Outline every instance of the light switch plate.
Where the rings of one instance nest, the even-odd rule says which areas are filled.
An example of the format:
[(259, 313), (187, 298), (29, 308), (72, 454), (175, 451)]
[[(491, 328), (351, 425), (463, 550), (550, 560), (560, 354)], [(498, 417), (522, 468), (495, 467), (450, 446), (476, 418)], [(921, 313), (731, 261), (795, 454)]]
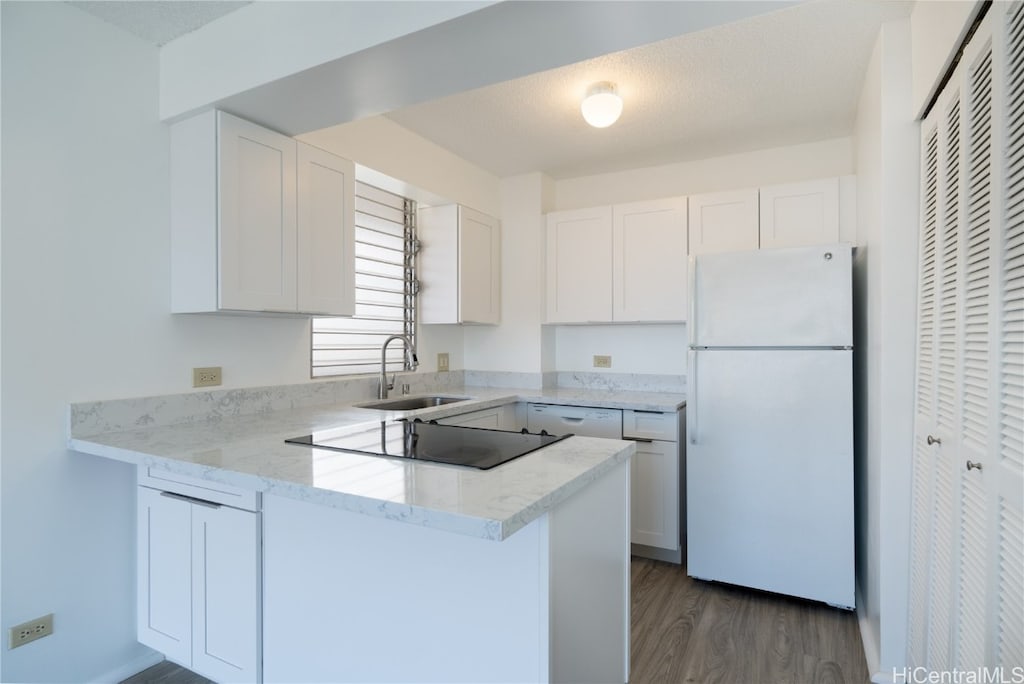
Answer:
[(438, 372), (445, 372), (449, 371), (449, 353), (437, 353), (437, 368)]
[(598, 368), (611, 368), (611, 355), (593, 355), (593, 367)]

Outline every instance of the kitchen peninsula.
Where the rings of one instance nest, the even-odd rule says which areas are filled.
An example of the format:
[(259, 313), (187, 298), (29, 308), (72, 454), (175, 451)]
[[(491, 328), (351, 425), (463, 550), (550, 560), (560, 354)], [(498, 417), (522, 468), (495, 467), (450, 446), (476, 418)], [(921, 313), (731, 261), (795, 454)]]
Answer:
[[(255, 548), (241, 551), (254, 567), (255, 629), (225, 629), (205, 624), (196, 616), (237, 615), (231, 605), (246, 606), (245, 580), (214, 566), (192, 567), (192, 597), (169, 602), (168, 610), (190, 602), (188, 635), (158, 649), (194, 670), (206, 658), (220, 681), (253, 679), (254, 672), (243, 663), (230, 666), (235, 652), (255, 663), (255, 678), (267, 681), (626, 681), (628, 674), (629, 612), (629, 461), (636, 448), (631, 442), (580, 437), (563, 440), (487, 471), (341, 452), (283, 443), (285, 438), (335, 427), (393, 420), (400, 414), (356, 408), (345, 400), (246, 413), (227, 408), (227, 391), (197, 399), (194, 408), (155, 418), (144, 402), (100, 402), (72, 406), (70, 448), (139, 466), (140, 547), (139, 640), (147, 629), (167, 633), (146, 610), (160, 609), (166, 598), (144, 595), (156, 570), (143, 556), (167, 557), (146, 538), (157, 506), (179, 506), (190, 516), (193, 539), (182, 542), (194, 565), (204, 542), (195, 540), (196, 520), (210, 517), (208, 491), (223, 509), (237, 511), (216, 498), (218, 492), (254, 502), (237, 513), (256, 517)], [(415, 417), (437, 419), (536, 398), (537, 392), (470, 388), (471, 400), (414, 412)], [(211, 594), (219, 580), (232, 597), (223, 605)]]

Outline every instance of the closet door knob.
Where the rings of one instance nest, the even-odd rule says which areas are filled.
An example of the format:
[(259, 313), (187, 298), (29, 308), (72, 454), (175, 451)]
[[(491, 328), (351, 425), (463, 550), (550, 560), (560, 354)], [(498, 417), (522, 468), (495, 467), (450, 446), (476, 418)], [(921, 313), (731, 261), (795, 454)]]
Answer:
[(973, 469), (982, 470), (982, 462), (973, 462), (967, 459), (966, 465), (966, 469), (969, 471)]
[(928, 435), (926, 440), (928, 445), (941, 444), (941, 439), (939, 438), (933, 437), (932, 435)]

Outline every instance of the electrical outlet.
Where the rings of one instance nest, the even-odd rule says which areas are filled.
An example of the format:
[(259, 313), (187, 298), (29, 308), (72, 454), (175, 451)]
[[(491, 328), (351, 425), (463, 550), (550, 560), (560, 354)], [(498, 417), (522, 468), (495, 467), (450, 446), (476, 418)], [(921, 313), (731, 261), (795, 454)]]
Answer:
[(437, 353), (437, 368), (438, 372), (445, 372), (449, 371), (449, 353)]
[(9, 633), (9, 649), (13, 649), (33, 641), (49, 635), (53, 633), (53, 614), (49, 614), (39, 618), (25, 622), (10, 628)]
[(611, 355), (593, 355), (593, 367), (598, 368), (611, 368)]
[(218, 386), (222, 384), (222, 367), (202, 367), (200, 368), (193, 368), (193, 387), (205, 387)]

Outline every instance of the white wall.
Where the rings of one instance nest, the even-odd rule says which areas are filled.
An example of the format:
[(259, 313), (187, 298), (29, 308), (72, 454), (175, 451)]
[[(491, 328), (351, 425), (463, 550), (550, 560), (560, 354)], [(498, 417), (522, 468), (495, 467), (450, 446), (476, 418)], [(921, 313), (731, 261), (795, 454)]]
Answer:
[(499, 215), (502, 222), (502, 304), (500, 325), (465, 327), (465, 368), (473, 370), (504, 371), (539, 373), (544, 369), (544, 334), (542, 329), (545, 273), (544, 260), (545, 213), (551, 201), (552, 181), (542, 174), (536, 173), (503, 179), (501, 183), (502, 206)]
[(556, 210), (563, 210), (759, 186), (854, 173), (853, 142), (851, 138), (838, 138), (799, 145), (765, 149), (713, 158), (642, 168), (619, 172), (559, 180), (556, 184)]
[(382, 116), (378, 116), (319, 130), (298, 136), (300, 140), (342, 156), (407, 184), (406, 192), (424, 191), (444, 201), (462, 204), (492, 216), (499, 216), (501, 211), (501, 193), (498, 178), (445, 149)]
[(911, 98), (911, 40), (910, 19), (886, 24), (880, 33), (861, 93), (857, 121), (858, 223), (858, 252), (854, 275), (858, 295), (857, 315), (857, 456), (858, 574), (862, 635), (874, 681), (888, 681), (894, 667), (901, 668), (906, 664), (907, 599), (909, 570), (910, 456), (912, 451), (918, 204), (918, 154), (919, 126), (914, 117)]
[(912, 98), (911, 107), (914, 114), (920, 116), (934, 94), (941, 78), (951, 63), (956, 51), (950, 48), (961, 45), (968, 29), (981, 4), (978, 0), (945, 0), (941, 2), (919, 2), (915, 4), (910, 20), (912, 48)]
[(2, 12), (2, 368), (0, 372), (2, 403), (2, 601), (0, 629), (53, 611), (55, 635), (4, 653), (0, 681), (87, 681), (150, 653), (137, 644), (134, 631), (134, 474), (128, 466), (65, 451), (67, 402), (189, 391), (192, 366), (223, 365), (225, 387), (303, 382), (309, 378), (308, 320), (169, 315), (169, 215), (168, 134), (157, 113), (157, 50), (66, 3), (1, 3)]
[[(636, 325), (596, 325), (556, 326), (556, 370), (568, 372), (595, 372), (685, 375), (687, 364), (687, 332), (685, 324), (658, 324)], [(606, 370), (593, 367), (593, 355), (612, 355), (612, 367)]]

